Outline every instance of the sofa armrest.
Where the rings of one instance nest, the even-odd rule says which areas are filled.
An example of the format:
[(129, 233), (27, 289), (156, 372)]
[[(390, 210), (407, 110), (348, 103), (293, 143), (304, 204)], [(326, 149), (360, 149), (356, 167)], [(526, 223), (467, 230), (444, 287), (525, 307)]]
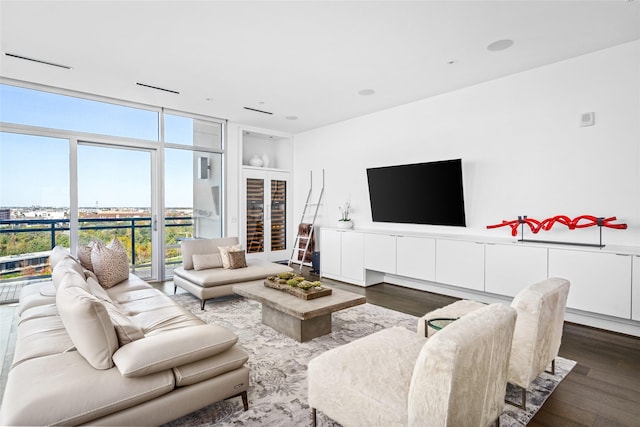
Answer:
[(224, 327), (206, 324), (177, 329), (137, 340), (120, 347), (113, 355), (113, 362), (124, 377), (138, 377), (161, 371), (192, 362), (221, 353), (232, 347), (237, 341), (238, 337), (232, 332)]

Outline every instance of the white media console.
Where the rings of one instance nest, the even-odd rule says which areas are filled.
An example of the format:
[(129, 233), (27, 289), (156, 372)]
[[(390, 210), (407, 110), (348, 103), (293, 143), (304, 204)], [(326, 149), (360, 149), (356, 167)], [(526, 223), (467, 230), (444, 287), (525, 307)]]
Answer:
[(383, 282), (463, 298), (486, 302), (509, 301), (524, 287), (550, 277), (563, 277), (571, 282), (567, 305), (566, 320), (572, 322), (636, 336), (640, 336), (640, 247), (613, 247), (596, 248), (494, 239), (408, 233), (322, 228), (320, 232), (321, 276), (361, 286), (367, 286)]

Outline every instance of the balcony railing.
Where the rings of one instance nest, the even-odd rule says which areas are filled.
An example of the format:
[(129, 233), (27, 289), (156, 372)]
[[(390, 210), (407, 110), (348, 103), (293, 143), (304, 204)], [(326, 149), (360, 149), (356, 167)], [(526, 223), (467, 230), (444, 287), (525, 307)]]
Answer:
[[(22, 280), (47, 276), (47, 261), (50, 250), (58, 244), (69, 247), (69, 219), (0, 219), (0, 283), (11, 278), (18, 278)], [(114, 234), (130, 240), (127, 250), (129, 254), (131, 270), (150, 268), (150, 254), (146, 249), (150, 243), (152, 222), (152, 217), (127, 217), (123, 218), (79, 218), (80, 241), (89, 241), (93, 237), (99, 237), (101, 231), (114, 230)], [(193, 234), (193, 218), (189, 216), (166, 216), (164, 225), (168, 229), (182, 227), (181, 237), (188, 237)], [(175, 249), (177, 256), (165, 258), (165, 264), (177, 264), (181, 262), (179, 254), (179, 239), (174, 236), (171, 241), (165, 241), (165, 257), (168, 250)], [(13, 243), (9, 243), (5, 237), (13, 235)], [(30, 236), (23, 233), (35, 233)], [(19, 246), (23, 246), (26, 250), (21, 250)], [(49, 238), (42, 238), (43, 234)]]

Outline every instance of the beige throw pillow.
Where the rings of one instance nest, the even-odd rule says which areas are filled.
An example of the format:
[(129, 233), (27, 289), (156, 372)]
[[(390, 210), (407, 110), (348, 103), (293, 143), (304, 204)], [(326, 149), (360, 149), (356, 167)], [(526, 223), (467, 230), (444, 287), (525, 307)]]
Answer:
[(118, 347), (118, 342), (115, 330), (105, 307), (98, 299), (80, 286), (75, 286), (76, 282), (83, 282), (74, 275), (67, 275), (61, 284), (56, 295), (56, 305), (65, 328), (78, 352), (96, 369), (108, 369), (113, 366), (112, 355)]
[(212, 253), (208, 254), (193, 254), (192, 258), (194, 270), (201, 270), (213, 268), (218, 268), (223, 267), (222, 257), (220, 253)]
[(57, 245), (52, 250), (49, 259), (51, 269), (55, 269), (56, 265), (66, 256), (71, 254), (70, 253), (68, 249), (64, 247)]
[(126, 251), (117, 238), (114, 237), (112, 241), (107, 245), (100, 241), (96, 241), (93, 247), (91, 255), (92, 262), (95, 273), (101, 286), (105, 288), (109, 288), (129, 278), (129, 266), (128, 257)]
[(129, 317), (125, 315), (117, 305), (106, 301), (102, 301), (107, 311), (115, 330), (119, 345), (122, 346), (139, 339), (144, 338), (144, 334), (141, 328), (136, 325)]
[(222, 260), (223, 268), (228, 269), (230, 268), (230, 262), (228, 253), (231, 251), (237, 251), (242, 250), (242, 249), (241, 245), (231, 245), (233, 246), (218, 247)]
[(93, 272), (93, 266), (91, 257), (92, 249), (96, 241), (92, 241), (86, 245), (77, 244), (77, 257), (81, 264), (84, 268)]
[(247, 267), (244, 249), (239, 251), (228, 251), (229, 261), (229, 269), (243, 268)]

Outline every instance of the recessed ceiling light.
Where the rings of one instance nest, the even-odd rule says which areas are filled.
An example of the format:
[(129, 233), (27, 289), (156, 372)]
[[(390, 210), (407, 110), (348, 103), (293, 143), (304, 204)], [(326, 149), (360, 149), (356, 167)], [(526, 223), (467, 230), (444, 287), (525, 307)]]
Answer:
[(213, 98), (209, 97), (205, 98), (205, 100), (209, 102), (213, 101)]
[(449, 65), (452, 65), (457, 63), (458, 61), (454, 59), (450, 60), (446, 63)]
[(285, 118), (288, 120), (296, 120), (299, 118), (296, 116), (286, 116)]
[(502, 40), (498, 40), (491, 43), (487, 46), (487, 50), (492, 51), (499, 51), (504, 50), (510, 47), (514, 44), (513, 40), (508, 39), (504, 39)]
[(366, 96), (372, 95), (376, 92), (372, 89), (363, 89), (358, 92), (359, 95)]

